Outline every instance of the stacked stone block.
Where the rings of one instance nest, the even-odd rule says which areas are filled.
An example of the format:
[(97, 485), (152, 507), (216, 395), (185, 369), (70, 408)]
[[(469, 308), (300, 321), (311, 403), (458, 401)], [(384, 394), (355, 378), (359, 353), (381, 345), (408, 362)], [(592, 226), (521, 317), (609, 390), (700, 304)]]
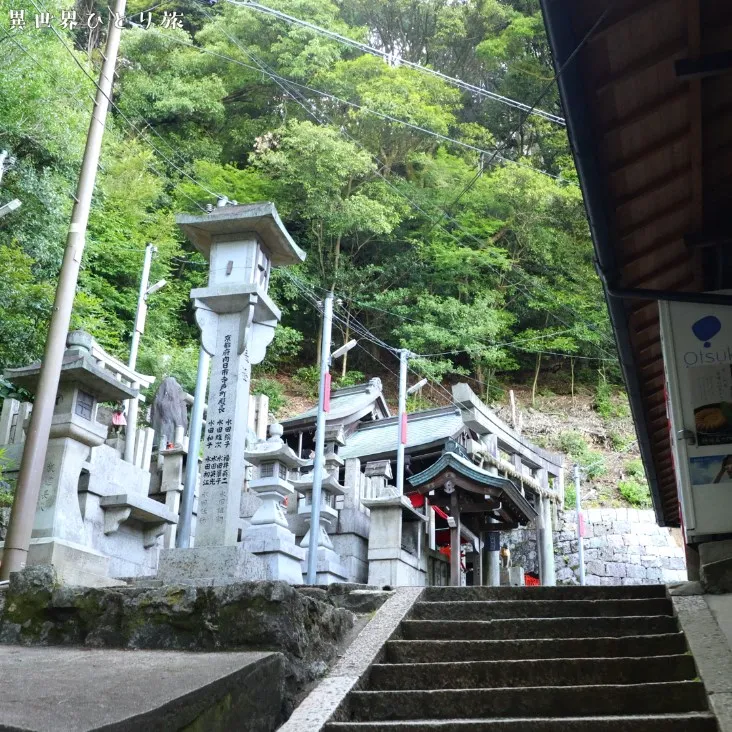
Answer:
[[(675, 537), (671, 529), (657, 526), (653, 510), (622, 509), (600, 509), (585, 510), (585, 530), (584, 549), (586, 584), (591, 585), (628, 585), (670, 583), (686, 580), (685, 552), (680, 538)], [(576, 511), (559, 511), (554, 536), (554, 542), (557, 583), (566, 585), (579, 584), (579, 562), (576, 519)], [(537, 571), (536, 536), (533, 530), (520, 530), (502, 536), (502, 541), (507, 541), (511, 548), (514, 564), (521, 564), (529, 571)]]

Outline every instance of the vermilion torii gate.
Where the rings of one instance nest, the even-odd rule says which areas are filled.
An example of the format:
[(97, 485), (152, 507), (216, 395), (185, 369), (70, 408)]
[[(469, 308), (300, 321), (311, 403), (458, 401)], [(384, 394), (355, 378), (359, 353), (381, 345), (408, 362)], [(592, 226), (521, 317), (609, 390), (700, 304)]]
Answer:
[[(487, 532), (507, 531), (526, 525), (538, 517), (538, 513), (512, 481), (506, 478), (490, 474), (473, 463), (460, 445), (450, 440), (439, 459), (432, 466), (407, 480), (419, 493), (425, 495), (431, 505), (439, 507), (449, 513), (451, 553), (450, 584), (460, 585), (460, 557), (461, 533), (464, 527), (483, 541)], [(480, 570), (473, 575), (478, 578), (483, 577)]]

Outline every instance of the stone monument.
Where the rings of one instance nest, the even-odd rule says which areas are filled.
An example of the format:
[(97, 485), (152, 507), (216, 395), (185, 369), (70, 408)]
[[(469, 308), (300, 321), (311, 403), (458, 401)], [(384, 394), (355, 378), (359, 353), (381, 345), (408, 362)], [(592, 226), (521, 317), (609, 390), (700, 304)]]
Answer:
[(156, 436), (155, 441), (161, 451), (167, 449), (168, 444), (178, 445), (181, 443), (176, 439), (176, 435), (185, 434), (188, 424), (187, 410), (185, 400), (185, 394), (180, 385), (174, 377), (168, 376), (161, 383), (153, 399), (151, 409), (151, 418), (152, 426)]
[(272, 203), (218, 207), (206, 216), (179, 215), (177, 221), (187, 236), (210, 263), (208, 286), (191, 291), (204, 350), (212, 356), (207, 419), (203, 438), (204, 450), (195, 542), (195, 548), (165, 550), (161, 556), (159, 577), (166, 580), (209, 578), (220, 584), (241, 580), (266, 578), (266, 564), (241, 546), (240, 502), (245, 476), (251, 365), (262, 362), (281, 314), (267, 293), (271, 268), (299, 263), (306, 257), (286, 231)]

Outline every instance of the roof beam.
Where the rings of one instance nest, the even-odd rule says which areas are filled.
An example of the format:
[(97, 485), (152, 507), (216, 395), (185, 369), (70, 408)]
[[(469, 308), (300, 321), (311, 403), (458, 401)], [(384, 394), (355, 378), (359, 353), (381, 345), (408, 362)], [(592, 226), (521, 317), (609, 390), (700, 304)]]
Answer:
[(617, 209), (629, 204), (633, 203), (642, 198), (657, 193), (672, 184), (686, 178), (690, 172), (687, 167), (674, 171), (669, 174), (668, 172), (650, 181), (640, 188), (622, 197), (617, 198), (615, 204)]
[(602, 25), (586, 43), (594, 45), (597, 41), (601, 40), (620, 25), (634, 18), (642, 13), (661, 5), (668, 5), (668, 0), (636, 0), (633, 2), (620, 2), (617, 11), (618, 14), (613, 17), (614, 13), (611, 13), (610, 18), (606, 19)]
[(630, 127), (635, 125), (649, 117), (655, 115), (660, 115), (662, 108), (682, 100), (687, 96), (687, 90), (684, 88), (677, 88), (659, 98), (654, 99), (649, 103), (643, 106), (629, 114), (615, 121), (614, 124), (608, 125), (604, 131), (605, 136), (621, 133)]
[(594, 92), (598, 95), (602, 94), (610, 88), (626, 81), (650, 69), (663, 63), (667, 63), (669, 58), (684, 51), (687, 47), (686, 39), (682, 38), (678, 38), (642, 56), (617, 73), (609, 75), (597, 85)]
[(675, 61), (675, 69), (677, 77), (682, 80), (691, 79), (700, 79), (725, 73), (732, 72), (732, 51), (724, 51), (716, 53), (710, 54), (696, 58), (692, 58), (680, 59)]
[(625, 171), (629, 167), (645, 163), (654, 156), (668, 148), (685, 141), (689, 133), (689, 128), (687, 124), (680, 130), (672, 133), (660, 139), (652, 145), (643, 148), (642, 152), (615, 162), (608, 168), (608, 174), (612, 176)]
[[(704, 218), (703, 199), (703, 131), (702, 108), (702, 87), (700, 78), (691, 78), (688, 85), (689, 95), (689, 115), (691, 128), (690, 139), (692, 206), (691, 213), (691, 232), (702, 231)], [(701, 27), (700, 0), (688, 0), (688, 20), (689, 58), (693, 60), (699, 60), (701, 53)]]
[(677, 215), (684, 209), (690, 205), (692, 201), (691, 197), (683, 197), (685, 198), (670, 203), (665, 207), (657, 211), (626, 228), (621, 230), (620, 235), (622, 238), (626, 238), (635, 233), (653, 225), (670, 216)]
[[(677, 270), (682, 267), (688, 268), (689, 264), (689, 256), (687, 252), (683, 253), (666, 263), (661, 267), (657, 267), (652, 271), (644, 274), (626, 282), (624, 290), (633, 290), (643, 283), (655, 280)], [(659, 290), (659, 294), (663, 291)]]

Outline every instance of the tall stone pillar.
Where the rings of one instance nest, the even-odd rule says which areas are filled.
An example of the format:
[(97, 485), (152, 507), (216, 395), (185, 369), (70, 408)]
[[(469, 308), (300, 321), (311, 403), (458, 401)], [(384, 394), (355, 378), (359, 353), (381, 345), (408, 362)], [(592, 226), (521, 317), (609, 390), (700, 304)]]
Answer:
[(541, 497), (542, 529), (542, 547), (541, 551), (542, 559), (541, 563), (542, 571), (542, 585), (549, 586), (556, 586), (556, 574), (553, 541), (553, 527), (552, 504), (548, 497)]
[(487, 558), (487, 585), (493, 587), (500, 587), (500, 532), (488, 532), (486, 536), (486, 543), (485, 543)]
[(172, 549), (162, 556), (159, 576), (166, 580), (187, 577), (213, 578), (221, 582), (260, 578), (263, 564), (258, 568), (256, 558), (240, 546), (240, 504), (245, 475), (245, 454), (248, 429), (251, 366), (262, 361), (281, 314), (267, 293), (271, 267), (300, 263), (306, 256), (292, 240), (281, 222), (272, 203), (215, 208), (208, 216), (178, 215), (177, 221), (193, 244), (210, 262), (208, 285), (191, 291), (204, 349), (212, 358), (201, 482), (194, 549)]

